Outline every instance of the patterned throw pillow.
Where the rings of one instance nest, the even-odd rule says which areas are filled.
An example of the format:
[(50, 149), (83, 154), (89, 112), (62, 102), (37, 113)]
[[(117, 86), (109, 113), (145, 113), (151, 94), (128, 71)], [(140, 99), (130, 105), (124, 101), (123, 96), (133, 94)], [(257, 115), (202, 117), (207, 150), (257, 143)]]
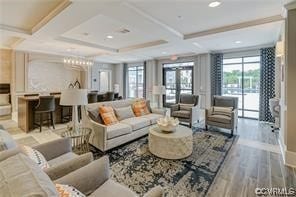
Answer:
[(28, 146), (23, 146), (21, 147), (24, 153), (31, 159), (38, 164), (39, 167), (44, 170), (45, 169), (50, 167), (47, 161), (42, 154), (38, 151)]
[(99, 112), (102, 119), (105, 125), (111, 125), (117, 123), (118, 123), (118, 121), (115, 115), (113, 108), (109, 106), (100, 106), (99, 108)]
[(138, 117), (139, 116), (145, 115), (150, 113), (150, 112), (147, 107), (146, 102), (145, 100), (138, 100), (140, 101), (135, 101), (137, 102), (133, 103), (133, 108), (132, 106), (135, 115)]
[(85, 195), (75, 188), (71, 186), (67, 185), (59, 184), (57, 184), (55, 185), (57, 190), (59, 194), (59, 197), (85, 197)]

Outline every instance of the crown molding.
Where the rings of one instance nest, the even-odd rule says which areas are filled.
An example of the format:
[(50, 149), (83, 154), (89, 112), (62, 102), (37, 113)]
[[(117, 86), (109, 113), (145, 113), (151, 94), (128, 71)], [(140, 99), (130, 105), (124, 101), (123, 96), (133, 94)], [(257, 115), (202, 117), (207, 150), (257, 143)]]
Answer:
[(296, 1), (294, 1), (289, 3), (285, 5), (283, 6), (288, 10), (296, 9)]
[(69, 0), (65, 0), (63, 1), (59, 4), (46, 16), (41, 19), (41, 21), (40, 21), (31, 29), (31, 33), (33, 34), (39, 30), (51, 20), (56, 16), (59, 14), (70, 5), (73, 3)]
[(214, 34), (216, 34), (224, 32), (236, 30), (245, 28), (260, 25), (275, 22), (284, 20), (283, 16), (281, 15), (276, 15), (274, 16), (268, 17), (246, 22), (236, 24), (232, 25), (215, 28), (203, 31), (187, 34), (184, 35), (184, 40), (191, 39), (195, 38), (209, 35)]
[(139, 44), (126, 47), (122, 48), (121, 47), (118, 51), (119, 53), (124, 52), (128, 52), (134, 50), (150, 47), (156, 46), (168, 43), (167, 41), (163, 40), (157, 40), (155, 41), (144, 43)]

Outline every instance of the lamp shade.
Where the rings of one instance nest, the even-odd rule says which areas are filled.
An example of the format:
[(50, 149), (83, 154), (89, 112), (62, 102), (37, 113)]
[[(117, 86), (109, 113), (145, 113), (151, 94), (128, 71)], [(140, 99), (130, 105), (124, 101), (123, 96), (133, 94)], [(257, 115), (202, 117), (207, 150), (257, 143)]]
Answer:
[(87, 89), (78, 89), (72, 88), (74, 89), (68, 89), (64, 90), (61, 92), (60, 105), (68, 106), (83, 105), (84, 105), (88, 104), (87, 95)]
[(153, 86), (152, 93), (152, 94), (157, 95), (161, 95), (165, 94), (165, 86)]

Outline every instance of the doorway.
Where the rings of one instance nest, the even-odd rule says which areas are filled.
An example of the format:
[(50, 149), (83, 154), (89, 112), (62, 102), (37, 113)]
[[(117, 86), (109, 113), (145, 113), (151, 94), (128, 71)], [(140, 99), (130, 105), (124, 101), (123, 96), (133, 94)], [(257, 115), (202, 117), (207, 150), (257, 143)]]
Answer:
[(259, 119), (259, 102), (260, 92), (259, 94), (260, 86), (260, 56), (248, 56), (250, 57), (228, 58), (223, 59), (223, 74), (222, 95), (227, 96), (233, 96), (239, 98), (238, 108), (238, 113), (239, 117), (255, 119)]
[(166, 93), (163, 100), (164, 101), (163, 106), (168, 107), (173, 104), (176, 104), (179, 100), (180, 94), (193, 94), (193, 70), (194, 62), (186, 62), (184, 63), (163, 64), (163, 84), (165, 87)]

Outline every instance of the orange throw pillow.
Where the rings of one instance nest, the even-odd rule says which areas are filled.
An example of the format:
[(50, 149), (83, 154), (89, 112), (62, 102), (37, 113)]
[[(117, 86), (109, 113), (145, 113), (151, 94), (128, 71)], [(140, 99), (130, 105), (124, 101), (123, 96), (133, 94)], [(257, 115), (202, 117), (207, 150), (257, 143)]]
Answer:
[(136, 101), (133, 105), (133, 109), (134, 113), (137, 117), (140, 116), (145, 115), (150, 113), (150, 112), (147, 107), (146, 102), (145, 100), (138, 100), (140, 101)]
[(118, 123), (118, 121), (115, 115), (113, 108), (109, 106), (100, 106), (99, 109), (99, 113), (105, 125), (111, 125), (117, 123)]

